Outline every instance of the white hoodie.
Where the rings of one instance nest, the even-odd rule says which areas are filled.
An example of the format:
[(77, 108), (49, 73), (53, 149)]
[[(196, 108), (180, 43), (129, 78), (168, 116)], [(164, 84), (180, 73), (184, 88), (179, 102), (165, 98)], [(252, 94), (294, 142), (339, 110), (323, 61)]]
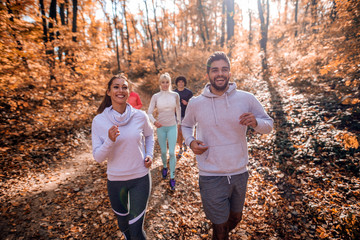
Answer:
[[(106, 108), (102, 113), (94, 117), (92, 124), (92, 139), (93, 155), (96, 161), (100, 163), (107, 159), (107, 171), (108, 179), (112, 181), (124, 181), (142, 177), (149, 173), (149, 169), (145, 167), (144, 162), (146, 156), (153, 158), (154, 139), (152, 126), (146, 113), (143, 111), (135, 109), (128, 104), (127, 105), (126, 110), (122, 115), (116, 111), (111, 106)], [(119, 128), (120, 134), (114, 143), (108, 136), (108, 131), (113, 125), (117, 125)]]
[(236, 83), (229, 83), (229, 88), (223, 95), (219, 96), (210, 92), (210, 84), (206, 85), (201, 95), (190, 100), (187, 107), (185, 117), (182, 122), (182, 133), (185, 139), (185, 142), (188, 146), (195, 139), (193, 136), (193, 128), (196, 124), (196, 139), (201, 141), (210, 148), (202, 154), (196, 156), (198, 162), (199, 174), (203, 176), (226, 176), (240, 174), (247, 171), (248, 157), (247, 141), (246, 138), (247, 127), (240, 124), (239, 117), (243, 114), (248, 112), (253, 113), (256, 118), (258, 124), (255, 130), (260, 133), (270, 133), (273, 127), (273, 119), (267, 114), (259, 101), (250, 93), (236, 89)]

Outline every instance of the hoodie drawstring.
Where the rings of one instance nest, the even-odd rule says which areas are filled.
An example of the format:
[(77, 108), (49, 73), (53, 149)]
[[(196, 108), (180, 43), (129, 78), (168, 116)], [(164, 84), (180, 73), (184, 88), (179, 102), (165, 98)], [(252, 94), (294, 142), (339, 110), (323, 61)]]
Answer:
[(227, 179), (230, 186), (231, 183), (231, 176), (227, 176)]
[(214, 98), (211, 98), (212, 102), (212, 106), (214, 114), (215, 120), (215, 125), (219, 125), (217, 123), (217, 115), (214, 103)]
[(225, 98), (227, 106), (228, 109), (230, 105), (229, 103), (228, 96), (228, 95), (229, 94), (225, 93)]

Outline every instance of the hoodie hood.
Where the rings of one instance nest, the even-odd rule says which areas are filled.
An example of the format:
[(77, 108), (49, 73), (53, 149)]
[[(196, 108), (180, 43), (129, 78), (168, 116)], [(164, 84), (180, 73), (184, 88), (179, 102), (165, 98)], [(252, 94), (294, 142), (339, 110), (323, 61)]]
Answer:
[(201, 94), (206, 97), (213, 98), (221, 97), (225, 95), (226, 96), (232, 94), (236, 89), (236, 83), (230, 81), (228, 85), (229, 87), (226, 92), (222, 95), (221, 96), (214, 94), (210, 91), (210, 88), (211, 84), (209, 83), (205, 86), (202, 93)]
[(127, 102), (127, 105), (124, 113), (122, 114), (113, 109), (113, 107), (111, 106), (105, 109), (104, 111), (108, 118), (114, 125), (121, 126), (126, 125), (130, 120), (134, 114), (136, 110), (129, 104)]
[(204, 97), (211, 98), (212, 106), (212, 108), (215, 120), (215, 124), (218, 125), (218, 121), (217, 114), (214, 102), (215, 97), (216, 98), (224, 98), (225, 96), (226, 104), (226, 108), (229, 108), (230, 106), (228, 98), (228, 96), (236, 92), (236, 83), (231, 82), (227, 85), (229, 86), (226, 92), (223, 93), (225, 94), (219, 95), (221, 96), (212, 93), (210, 89), (211, 84), (209, 82), (204, 88), (202, 94)]

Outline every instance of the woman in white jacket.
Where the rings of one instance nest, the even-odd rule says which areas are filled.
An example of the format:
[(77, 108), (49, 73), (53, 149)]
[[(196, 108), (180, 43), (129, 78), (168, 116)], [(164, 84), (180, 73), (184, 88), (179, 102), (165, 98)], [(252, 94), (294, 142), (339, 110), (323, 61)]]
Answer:
[[(169, 73), (165, 73), (160, 76), (159, 82), (160, 84), (160, 91), (152, 96), (148, 110), (148, 114), (151, 120), (157, 128), (157, 134), (158, 140), (161, 150), (161, 156), (163, 164), (162, 175), (165, 180), (168, 174), (167, 159), (167, 143), (168, 141), (170, 158), (169, 162), (170, 168), (170, 179), (169, 183), (172, 190), (176, 189), (175, 188), (175, 168), (176, 164), (175, 149), (177, 138), (177, 124), (181, 124), (181, 117), (180, 98), (177, 92), (171, 91), (171, 79)], [(158, 114), (157, 120), (154, 118), (153, 113), (156, 107)]]
[(138, 110), (132, 107), (127, 101), (129, 94), (129, 87), (128, 82), (125, 76), (121, 75), (114, 77), (109, 81), (105, 96), (103, 101), (98, 109), (98, 115), (93, 119), (92, 128), (92, 137), (93, 155), (96, 161), (100, 163), (107, 160), (107, 164), (108, 192), (112, 208), (117, 217), (119, 227), (127, 239), (147, 239), (143, 228), (143, 224), (151, 186), (151, 181), (149, 169), (152, 163), (154, 142), (152, 127), (147, 115), (144, 111)]

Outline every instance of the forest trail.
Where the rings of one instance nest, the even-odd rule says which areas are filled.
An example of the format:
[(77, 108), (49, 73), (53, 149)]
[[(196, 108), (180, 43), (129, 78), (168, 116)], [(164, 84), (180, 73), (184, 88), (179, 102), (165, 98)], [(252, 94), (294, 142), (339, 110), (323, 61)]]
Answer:
[[(347, 172), (344, 165), (325, 161), (317, 156), (314, 146), (317, 146), (334, 139), (335, 133), (331, 131), (330, 123), (322, 120), (322, 101), (311, 100), (281, 79), (266, 81), (253, 79), (244, 83), (243, 88), (254, 93), (275, 120), (275, 129), (272, 134), (261, 136), (249, 130), (250, 175), (243, 220), (231, 234), (230, 239), (309, 239), (324, 236), (336, 236), (347, 225), (346, 210), (358, 212), (359, 178), (353, 173)], [(123, 239), (119, 233), (115, 218), (111, 210), (106, 189), (106, 164), (96, 164), (91, 154), (90, 139), (80, 139), (84, 146), (81, 152), (55, 168), (46, 170), (25, 180), (19, 181), (14, 179), (1, 190), (2, 213), (0, 221), (0, 229), (3, 239)], [(145, 227), (149, 239), (210, 239), (211, 235), (210, 224), (203, 212), (198, 186), (198, 173), (193, 153), (189, 150), (178, 160), (176, 172), (177, 186), (175, 191), (169, 191), (168, 180), (162, 180), (160, 175), (161, 163), (158, 144), (155, 148), (155, 161), (151, 168), (152, 182), (152, 190), (146, 218)], [(341, 223), (339, 217), (340, 213), (344, 216)], [(329, 154), (334, 150), (328, 149)]]

